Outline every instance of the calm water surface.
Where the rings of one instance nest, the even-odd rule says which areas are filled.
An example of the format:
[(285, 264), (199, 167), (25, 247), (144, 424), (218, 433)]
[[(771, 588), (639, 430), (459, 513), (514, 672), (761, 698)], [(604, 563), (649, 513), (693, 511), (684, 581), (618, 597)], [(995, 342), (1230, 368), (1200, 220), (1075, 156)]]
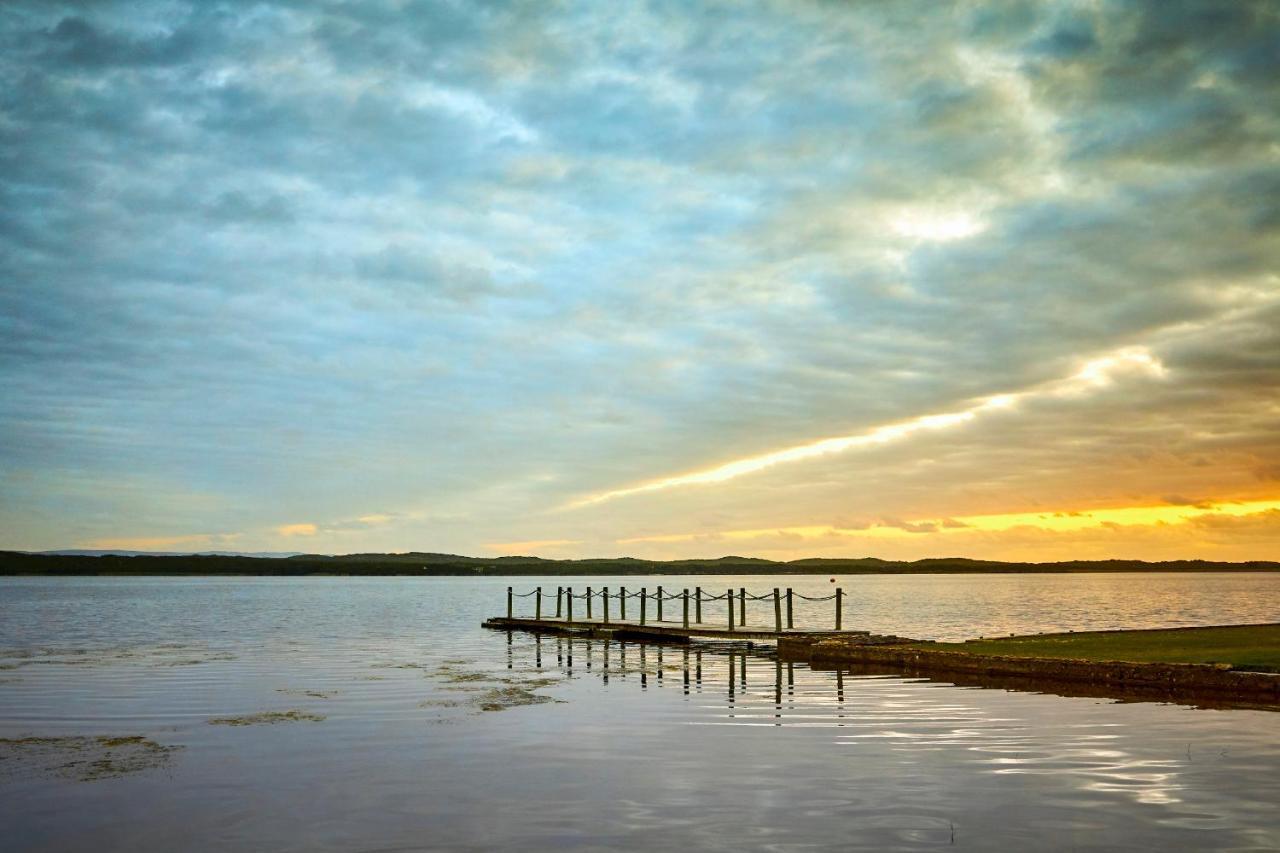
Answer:
[[(686, 850), (1151, 850), (1280, 850), (1280, 714), (1066, 697), (963, 687), (891, 676), (825, 672), (777, 662), (768, 649), (707, 644), (682, 649), (482, 631), (479, 621), (504, 610), (506, 579), (88, 579), (3, 578), (0, 589), (0, 739), (143, 736), (176, 749), (154, 767), (91, 778), (32, 765), (20, 750), (0, 751), (0, 818), (5, 850)], [(938, 639), (1053, 630), (1259, 622), (1280, 620), (1280, 575), (885, 576), (844, 578), (846, 626)], [(722, 589), (741, 584), (735, 578), (590, 579), (592, 585)], [(831, 591), (827, 579), (746, 578), (755, 591), (790, 585), (815, 596)], [(293, 711), (316, 718), (244, 725), (210, 724), (212, 718), (254, 724), (256, 713)], [(829, 603), (798, 612), (798, 622), (827, 625)], [(571, 582), (561, 579), (515, 579), (518, 590)], [(772, 619), (762, 603), (752, 622)]]

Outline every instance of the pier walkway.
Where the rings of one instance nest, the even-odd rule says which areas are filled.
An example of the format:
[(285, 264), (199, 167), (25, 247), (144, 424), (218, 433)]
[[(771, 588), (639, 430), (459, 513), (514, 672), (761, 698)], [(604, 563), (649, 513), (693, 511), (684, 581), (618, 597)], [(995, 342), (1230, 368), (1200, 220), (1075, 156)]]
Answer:
[[(815, 642), (826, 638), (866, 636), (868, 631), (842, 629), (843, 590), (838, 588), (830, 595), (814, 597), (797, 594), (791, 589), (776, 588), (763, 595), (750, 594), (744, 587), (713, 596), (699, 587), (672, 592), (660, 588), (634, 590), (585, 587), (585, 592), (575, 594), (571, 587), (557, 587), (554, 597), (540, 587), (525, 593), (515, 593), (512, 587), (507, 588), (507, 614), (485, 620), (483, 627), (504, 630), (521, 630), (561, 634), (582, 632), (595, 637), (621, 637), (681, 642), (696, 638), (726, 641), (790, 639)], [(794, 602), (796, 598), (809, 602), (834, 602), (834, 628), (795, 627)], [(749, 602), (763, 602), (772, 624), (748, 626), (746, 614)], [(516, 601), (531, 598), (532, 609), (532, 614), (516, 614)], [(713, 617), (707, 610), (713, 607), (718, 613)], [(666, 614), (677, 612), (678, 618), (669, 618)], [(628, 619), (628, 603), (632, 614)]]

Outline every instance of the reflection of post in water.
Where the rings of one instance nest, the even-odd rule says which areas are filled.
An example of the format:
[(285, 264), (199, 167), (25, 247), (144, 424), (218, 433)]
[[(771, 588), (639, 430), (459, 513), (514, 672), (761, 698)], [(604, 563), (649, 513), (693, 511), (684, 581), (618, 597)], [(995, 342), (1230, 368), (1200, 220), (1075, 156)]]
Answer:
[(627, 674), (626, 661), (626, 651), (627, 645), (624, 641), (619, 643), (619, 668), (621, 677), (625, 679)]
[(775, 691), (774, 695), (775, 713), (775, 719), (781, 719), (782, 699), (782, 663), (780, 659), (775, 659)]
[(513, 669), (513, 631), (507, 631), (507, 667), (509, 670)]
[(647, 689), (647, 662), (646, 645), (641, 643), (640, 648), (640, 662), (641, 684), (642, 689)]
[(843, 709), (844, 697), (844, 686), (843, 671), (838, 669), (836, 670), (837, 698), (838, 704), (842, 710)]
[(682, 671), (683, 677), (683, 695), (689, 695), (690, 676), (689, 667), (689, 650), (687, 644), (683, 649)]
[(604, 685), (607, 685), (609, 681), (610, 669), (610, 662), (609, 658), (610, 652), (610, 641), (606, 639), (603, 644), (603, 669), (602, 676)]
[(698, 648), (695, 652), (695, 683), (697, 692), (701, 693), (702, 681), (702, 650)]
[[(746, 675), (747, 669), (747, 655), (745, 652), (740, 655), (740, 679), (742, 691), (746, 693), (747, 683)], [(730, 674), (732, 678), (732, 670)]]
[(535, 662), (536, 668), (541, 669), (542, 665), (541, 635), (535, 634)]
[(571, 637), (567, 642), (566, 668), (567, 672), (571, 674), (573, 666), (573, 641)]
[(794, 697), (794, 663), (788, 661), (787, 666), (787, 677), (788, 697)]
[(592, 668), (592, 659), (593, 643), (589, 640), (585, 641), (586, 651), (586, 669), (589, 670)]
[(657, 669), (656, 676), (659, 683), (658, 686), (662, 686), (663, 676), (663, 648), (660, 644), (657, 648)]
[(731, 650), (728, 655), (728, 696), (730, 709), (733, 707), (735, 695), (735, 684), (736, 654)]

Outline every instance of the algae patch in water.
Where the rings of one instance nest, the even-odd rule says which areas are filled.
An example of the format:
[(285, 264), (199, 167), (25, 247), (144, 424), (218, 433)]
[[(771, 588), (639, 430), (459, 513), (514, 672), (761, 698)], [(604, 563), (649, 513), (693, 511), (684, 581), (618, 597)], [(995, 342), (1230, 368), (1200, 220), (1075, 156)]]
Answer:
[(517, 682), (511, 682), (530, 689), (539, 689), (553, 686), (559, 683), (563, 679), (553, 678), (537, 678), (533, 679), (528, 679)]
[[(458, 685), (473, 684), (478, 682), (497, 683), (503, 683), (504, 679), (484, 672), (460, 669), (456, 663), (447, 661), (435, 669), (431, 675), (448, 685)], [(455, 690), (481, 689), (483, 688), (451, 687)]]
[(459, 672), (447, 671), (443, 669), (436, 674), (447, 683), (462, 683), (488, 681), (495, 681), (500, 680), (484, 673), (474, 672)]
[(452, 693), (473, 693), (465, 702), (447, 699), (429, 700), (419, 705), (425, 708), (445, 708), (469, 706), (482, 711), (499, 711), (517, 707), (563, 701), (549, 696), (539, 694), (534, 691), (555, 685), (562, 679), (554, 678), (516, 678), (461, 668), (465, 661), (444, 661), (432, 674), (443, 683), (444, 689)]
[(318, 722), (325, 720), (325, 716), (294, 709), (287, 711), (272, 711), (231, 717), (215, 718), (208, 720), (208, 724), (215, 725), (242, 726), (304, 721)]
[(318, 690), (294, 688), (278, 688), (277, 692), (288, 695), (304, 696), (309, 698), (328, 699), (332, 698), (340, 694), (340, 691), (334, 690)]
[(479, 698), (479, 706), (481, 711), (499, 711), (517, 707), (561, 701), (553, 697), (535, 693), (531, 690), (520, 686), (509, 686), (502, 688), (496, 688), (489, 691)]
[(162, 745), (141, 735), (119, 736), (30, 737), (15, 739), (0, 739), (0, 778), (55, 777), (74, 779), (80, 781), (94, 781), (167, 767), (174, 753), (183, 747)]
[(148, 646), (93, 648), (45, 648), (21, 650), (0, 650), (0, 670), (36, 665), (61, 666), (107, 666), (125, 664), (147, 665), (161, 667), (193, 666), (211, 662), (236, 660), (236, 656), (226, 651), (215, 652), (202, 645), (163, 644)]

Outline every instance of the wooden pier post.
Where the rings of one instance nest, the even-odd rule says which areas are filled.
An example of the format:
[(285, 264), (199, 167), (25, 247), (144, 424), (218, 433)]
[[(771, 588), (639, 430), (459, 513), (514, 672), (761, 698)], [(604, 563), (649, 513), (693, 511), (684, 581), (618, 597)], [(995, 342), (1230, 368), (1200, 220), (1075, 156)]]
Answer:
[(620, 621), (626, 621), (626, 600), (627, 596), (625, 587), (620, 587), (619, 597)]
[(640, 595), (640, 609), (639, 624), (643, 626), (646, 621), (647, 599), (647, 588), (643, 586)]
[(573, 620), (572, 604), (573, 596), (571, 587), (565, 587), (566, 611), (566, 622), (572, 622)]
[(687, 588), (683, 590), (682, 600), (683, 598), (683, 627), (688, 630), (689, 624), (689, 594)]
[(734, 607), (734, 594), (732, 589), (728, 589), (726, 595), (728, 614), (728, 629), (731, 633), (734, 629), (735, 624)]
[(781, 596), (779, 588), (774, 588), (773, 592), (775, 615), (775, 629), (777, 633), (782, 633), (782, 619)]
[(663, 586), (657, 586), (657, 620), (660, 624), (663, 620)]
[(587, 586), (585, 599), (586, 603), (586, 617), (588, 621), (592, 618), (592, 588)]
[(794, 628), (793, 619), (793, 588), (787, 588), (786, 595), (786, 617), (787, 629), (789, 630)]
[(700, 586), (695, 588), (695, 623), (702, 624), (702, 591)]
[(842, 589), (838, 587), (835, 593), (835, 630), (840, 631), (842, 628), (842, 602), (843, 594)]
[(745, 588), (739, 588), (739, 626), (745, 626), (746, 622), (746, 593)]
[(542, 601), (542, 589), (540, 586), (536, 588), (535, 609), (535, 619), (541, 621)]
[(513, 618), (513, 590), (511, 586), (508, 586), (507, 591), (507, 619)]
[(607, 587), (603, 587), (602, 590), (602, 608), (603, 624), (609, 624), (609, 595)]
[(556, 618), (562, 618), (562, 599), (563, 587), (557, 585), (556, 604)]

